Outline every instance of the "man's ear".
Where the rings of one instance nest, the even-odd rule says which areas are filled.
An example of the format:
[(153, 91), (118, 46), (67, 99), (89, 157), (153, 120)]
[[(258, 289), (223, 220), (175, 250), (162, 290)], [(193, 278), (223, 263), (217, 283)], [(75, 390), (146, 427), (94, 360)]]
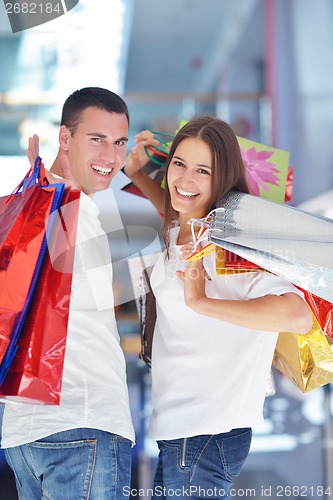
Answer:
[(64, 125), (63, 124), (60, 128), (59, 133), (59, 140), (60, 148), (65, 151), (68, 151), (70, 138), (71, 138), (71, 133), (69, 129)]

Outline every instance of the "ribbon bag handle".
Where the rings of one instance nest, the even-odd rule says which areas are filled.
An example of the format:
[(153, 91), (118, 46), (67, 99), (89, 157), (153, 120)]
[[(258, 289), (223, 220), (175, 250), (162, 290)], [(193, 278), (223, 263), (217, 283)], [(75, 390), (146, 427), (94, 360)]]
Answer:
[(47, 181), (46, 180), (44, 164), (42, 163), (42, 159), (38, 156), (35, 161), (33, 169), (30, 169), (30, 175), (26, 176), (22, 182), (23, 186), (23, 192), (24, 192), (35, 184), (38, 183), (38, 185), (43, 186), (47, 185)]
[(41, 186), (44, 186), (48, 184), (47, 179), (45, 173), (45, 169), (41, 157), (37, 157), (34, 164), (33, 168), (31, 167), (25, 176), (19, 184), (7, 198), (5, 203), (9, 203), (17, 193), (22, 192), (24, 195), (28, 190), (29, 188), (33, 187), (36, 183)]

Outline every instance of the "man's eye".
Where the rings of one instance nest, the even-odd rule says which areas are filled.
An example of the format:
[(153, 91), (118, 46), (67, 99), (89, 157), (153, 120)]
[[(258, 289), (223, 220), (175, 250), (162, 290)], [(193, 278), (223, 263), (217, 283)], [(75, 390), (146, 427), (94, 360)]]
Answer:
[(123, 140), (118, 140), (120, 141), (115, 141), (117, 142), (114, 144), (119, 145), (121, 146), (126, 144), (127, 143)]
[(94, 137), (93, 136), (92, 141), (97, 142), (101, 142), (102, 140), (102, 139), (98, 137)]

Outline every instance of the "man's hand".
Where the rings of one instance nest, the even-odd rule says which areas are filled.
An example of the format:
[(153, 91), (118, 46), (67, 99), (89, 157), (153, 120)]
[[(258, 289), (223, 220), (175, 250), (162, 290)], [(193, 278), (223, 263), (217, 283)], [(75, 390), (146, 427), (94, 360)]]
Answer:
[(39, 156), (39, 136), (35, 134), (33, 136), (29, 138), (28, 143), (28, 148), (26, 151), (26, 155), (28, 159), (32, 169), (33, 168), (35, 163), (36, 158)]
[[(58, 178), (54, 176), (51, 172), (45, 169), (45, 174), (47, 181), (51, 184), (57, 183), (61, 183), (65, 181), (66, 186), (78, 188), (76, 181), (72, 175), (70, 165), (67, 154), (64, 153), (60, 155), (60, 168), (63, 179)], [(39, 136), (35, 134), (28, 139), (28, 148), (26, 152), (31, 168), (34, 168), (35, 161), (39, 154)]]

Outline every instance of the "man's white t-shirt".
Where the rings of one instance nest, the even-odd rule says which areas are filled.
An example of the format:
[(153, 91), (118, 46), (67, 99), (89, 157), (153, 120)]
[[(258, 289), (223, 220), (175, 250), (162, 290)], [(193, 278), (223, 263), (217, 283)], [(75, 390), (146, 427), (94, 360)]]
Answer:
[(62, 387), (60, 406), (6, 403), (2, 427), (2, 447), (7, 448), (31, 442), (55, 433), (75, 428), (94, 428), (117, 434), (134, 442), (134, 431), (131, 418), (126, 379), (126, 369), (115, 318), (112, 283), (112, 271), (110, 251), (106, 235), (102, 229), (98, 217), (98, 208), (91, 198), (81, 193), (71, 298)]
[[(152, 352), (152, 413), (149, 431), (151, 437), (158, 440), (168, 440), (206, 434), (216, 434), (229, 431), (234, 428), (253, 427), (261, 423), (263, 418), (263, 404), (278, 332), (258, 331), (238, 326), (196, 313), (185, 304), (183, 282), (174, 275), (177, 269), (183, 270), (186, 263), (179, 260), (180, 247), (176, 245), (179, 228), (172, 228), (170, 236), (170, 261), (161, 256), (152, 271), (151, 282), (157, 302), (157, 320), (154, 334)], [(206, 292), (208, 297), (232, 300), (247, 300), (270, 294), (279, 295), (290, 292), (302, 295), (293, 285), (275, 275), (265, 272), (253, 272), (223, 275), (216, 275), (216, 256), (215, 252), (204, 257), (204, 266), (211, 280), (206, 280)]]

